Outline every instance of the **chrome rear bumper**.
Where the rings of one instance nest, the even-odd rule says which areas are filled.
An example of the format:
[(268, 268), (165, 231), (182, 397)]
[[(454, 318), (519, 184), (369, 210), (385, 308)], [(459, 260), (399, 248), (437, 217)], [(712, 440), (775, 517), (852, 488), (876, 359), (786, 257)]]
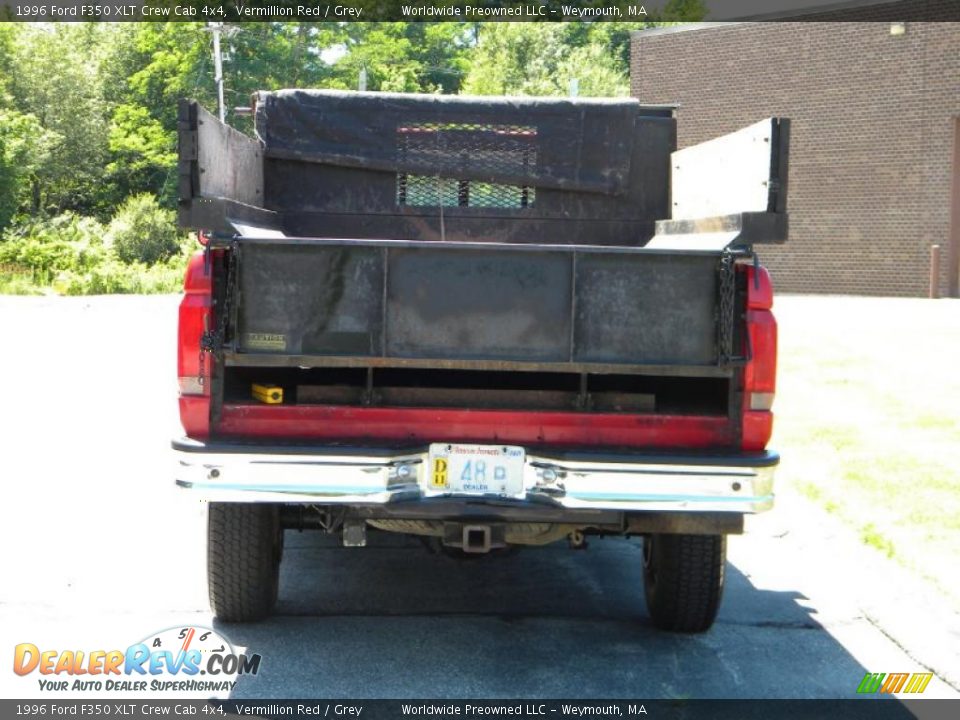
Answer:
[[(527, 502), (574, 510), (650, 511), (758, 513), (773, 508), (773, 475), (780, 458), (773, 452), (725, 456), (667, 456), (644, 454), (530, 453), (526, 457), (523, 494), (511, 496), (489, 496), (491, 500)], [(451, 496), (425, 490), (426, 448), (408, 452), (306, 447), (270, 447), (225, 443), (203, 443), (187, 439), (172, 443), (179, 463), (176, 484), (213, 501), (304, 503), (335, 505), (371, 506), (444, 497), (467, 497), (474, 503), (488, 496)]]

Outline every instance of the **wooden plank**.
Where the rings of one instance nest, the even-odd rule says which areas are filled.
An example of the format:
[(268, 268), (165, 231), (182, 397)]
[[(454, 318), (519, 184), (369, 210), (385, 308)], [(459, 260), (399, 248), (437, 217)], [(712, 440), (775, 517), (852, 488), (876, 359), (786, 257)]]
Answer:
[(548, 363), (517, 361), (428, 358), (393, 358), (387, 357), (283, 354), (268, 352), (255, 352), (245, 353), (227, 349), (224, 353), (224, 364), (233, 367), (292, 367), (315, 368), (321, 367), (342, 368), (419, 368), (445, 370), (457, 369), (494, 371), (587, 373), (610, 374), (642, 374), (691, 377), (732, 377), (734, 368), (714, 365), (671, 365), (594, 363), (572, 362)]

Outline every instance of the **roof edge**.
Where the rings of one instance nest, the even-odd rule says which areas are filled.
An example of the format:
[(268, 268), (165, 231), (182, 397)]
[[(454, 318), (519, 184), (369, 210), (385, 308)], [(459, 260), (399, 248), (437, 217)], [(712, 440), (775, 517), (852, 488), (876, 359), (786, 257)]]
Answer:
[(738, 25), (749, 24), (750, 23), (740, 20), (731, 20), (729, 21), (703, 22), (695, 22), (683, 23), (673, 26), (652, 28), (640, 30), (635, 30), (630, 32), (631, 37), (649, 37), (695, 31), (714, 29), (720, 27), (726, 27)]
[(760, 12), (733, 18), (733, 20), (749, 20), (762, 21), (783, 19), (784, 20), (802, 22), (805, 17), (855, 9), (887, 5), (894, 6), (900, 4), (903, 0), (837, 0), (823, 4), (792, 9), (777, 10), (766, 12)]

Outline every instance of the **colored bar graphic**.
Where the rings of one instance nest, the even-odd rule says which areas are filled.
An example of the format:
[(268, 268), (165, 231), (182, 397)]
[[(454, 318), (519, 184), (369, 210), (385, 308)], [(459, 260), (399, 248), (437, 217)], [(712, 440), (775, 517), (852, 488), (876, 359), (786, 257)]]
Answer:
[(932, 678), (933, 673), (871, 673), (867, 672), (855, 691), (859, 694), (885, 693), (889, 694), (902, 693), (923, 693)]
[(885, 676), (885, 673), (867, 673), (864, 677), (857, 689), (857, 693), (874, 693), (878, 691)]
[(932, 678), (933, 673), (914, 673), (904, 690), (905, 693), (923, 693)]

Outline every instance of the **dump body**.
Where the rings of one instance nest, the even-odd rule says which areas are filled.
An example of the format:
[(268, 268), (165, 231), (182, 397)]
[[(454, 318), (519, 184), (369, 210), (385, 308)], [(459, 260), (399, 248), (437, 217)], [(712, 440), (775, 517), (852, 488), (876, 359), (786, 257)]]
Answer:
[(182, 462), (178, 483), (217, 501), (277, 503), (291, 524), (290, 507), (311, 507), (321, 528), (339, 517), (346, 544), (363, 544), (366, 528), (421, 533), (463, 550), (548, 542), (574, 533), (719, 534), (739, 531), (743, 514), (770, 508), (776, 455), (766, 450), (772, 424), (776, 339), (769, 276), (757, 263), (753, 245), (786, 240), (787, 120), (769, 119), (719, 140), (677, 152), (674, 109), (626, 100), (491, 99), (313, 91), (280, 91), (256, 96), (256, 140), (225, 126), (193, 102), (180, 105), (180, 225), (202, 231), (207, 248), (191, 262), (181, 316), (180, 354), (181, 414), (188, 437), (175, 443)]

